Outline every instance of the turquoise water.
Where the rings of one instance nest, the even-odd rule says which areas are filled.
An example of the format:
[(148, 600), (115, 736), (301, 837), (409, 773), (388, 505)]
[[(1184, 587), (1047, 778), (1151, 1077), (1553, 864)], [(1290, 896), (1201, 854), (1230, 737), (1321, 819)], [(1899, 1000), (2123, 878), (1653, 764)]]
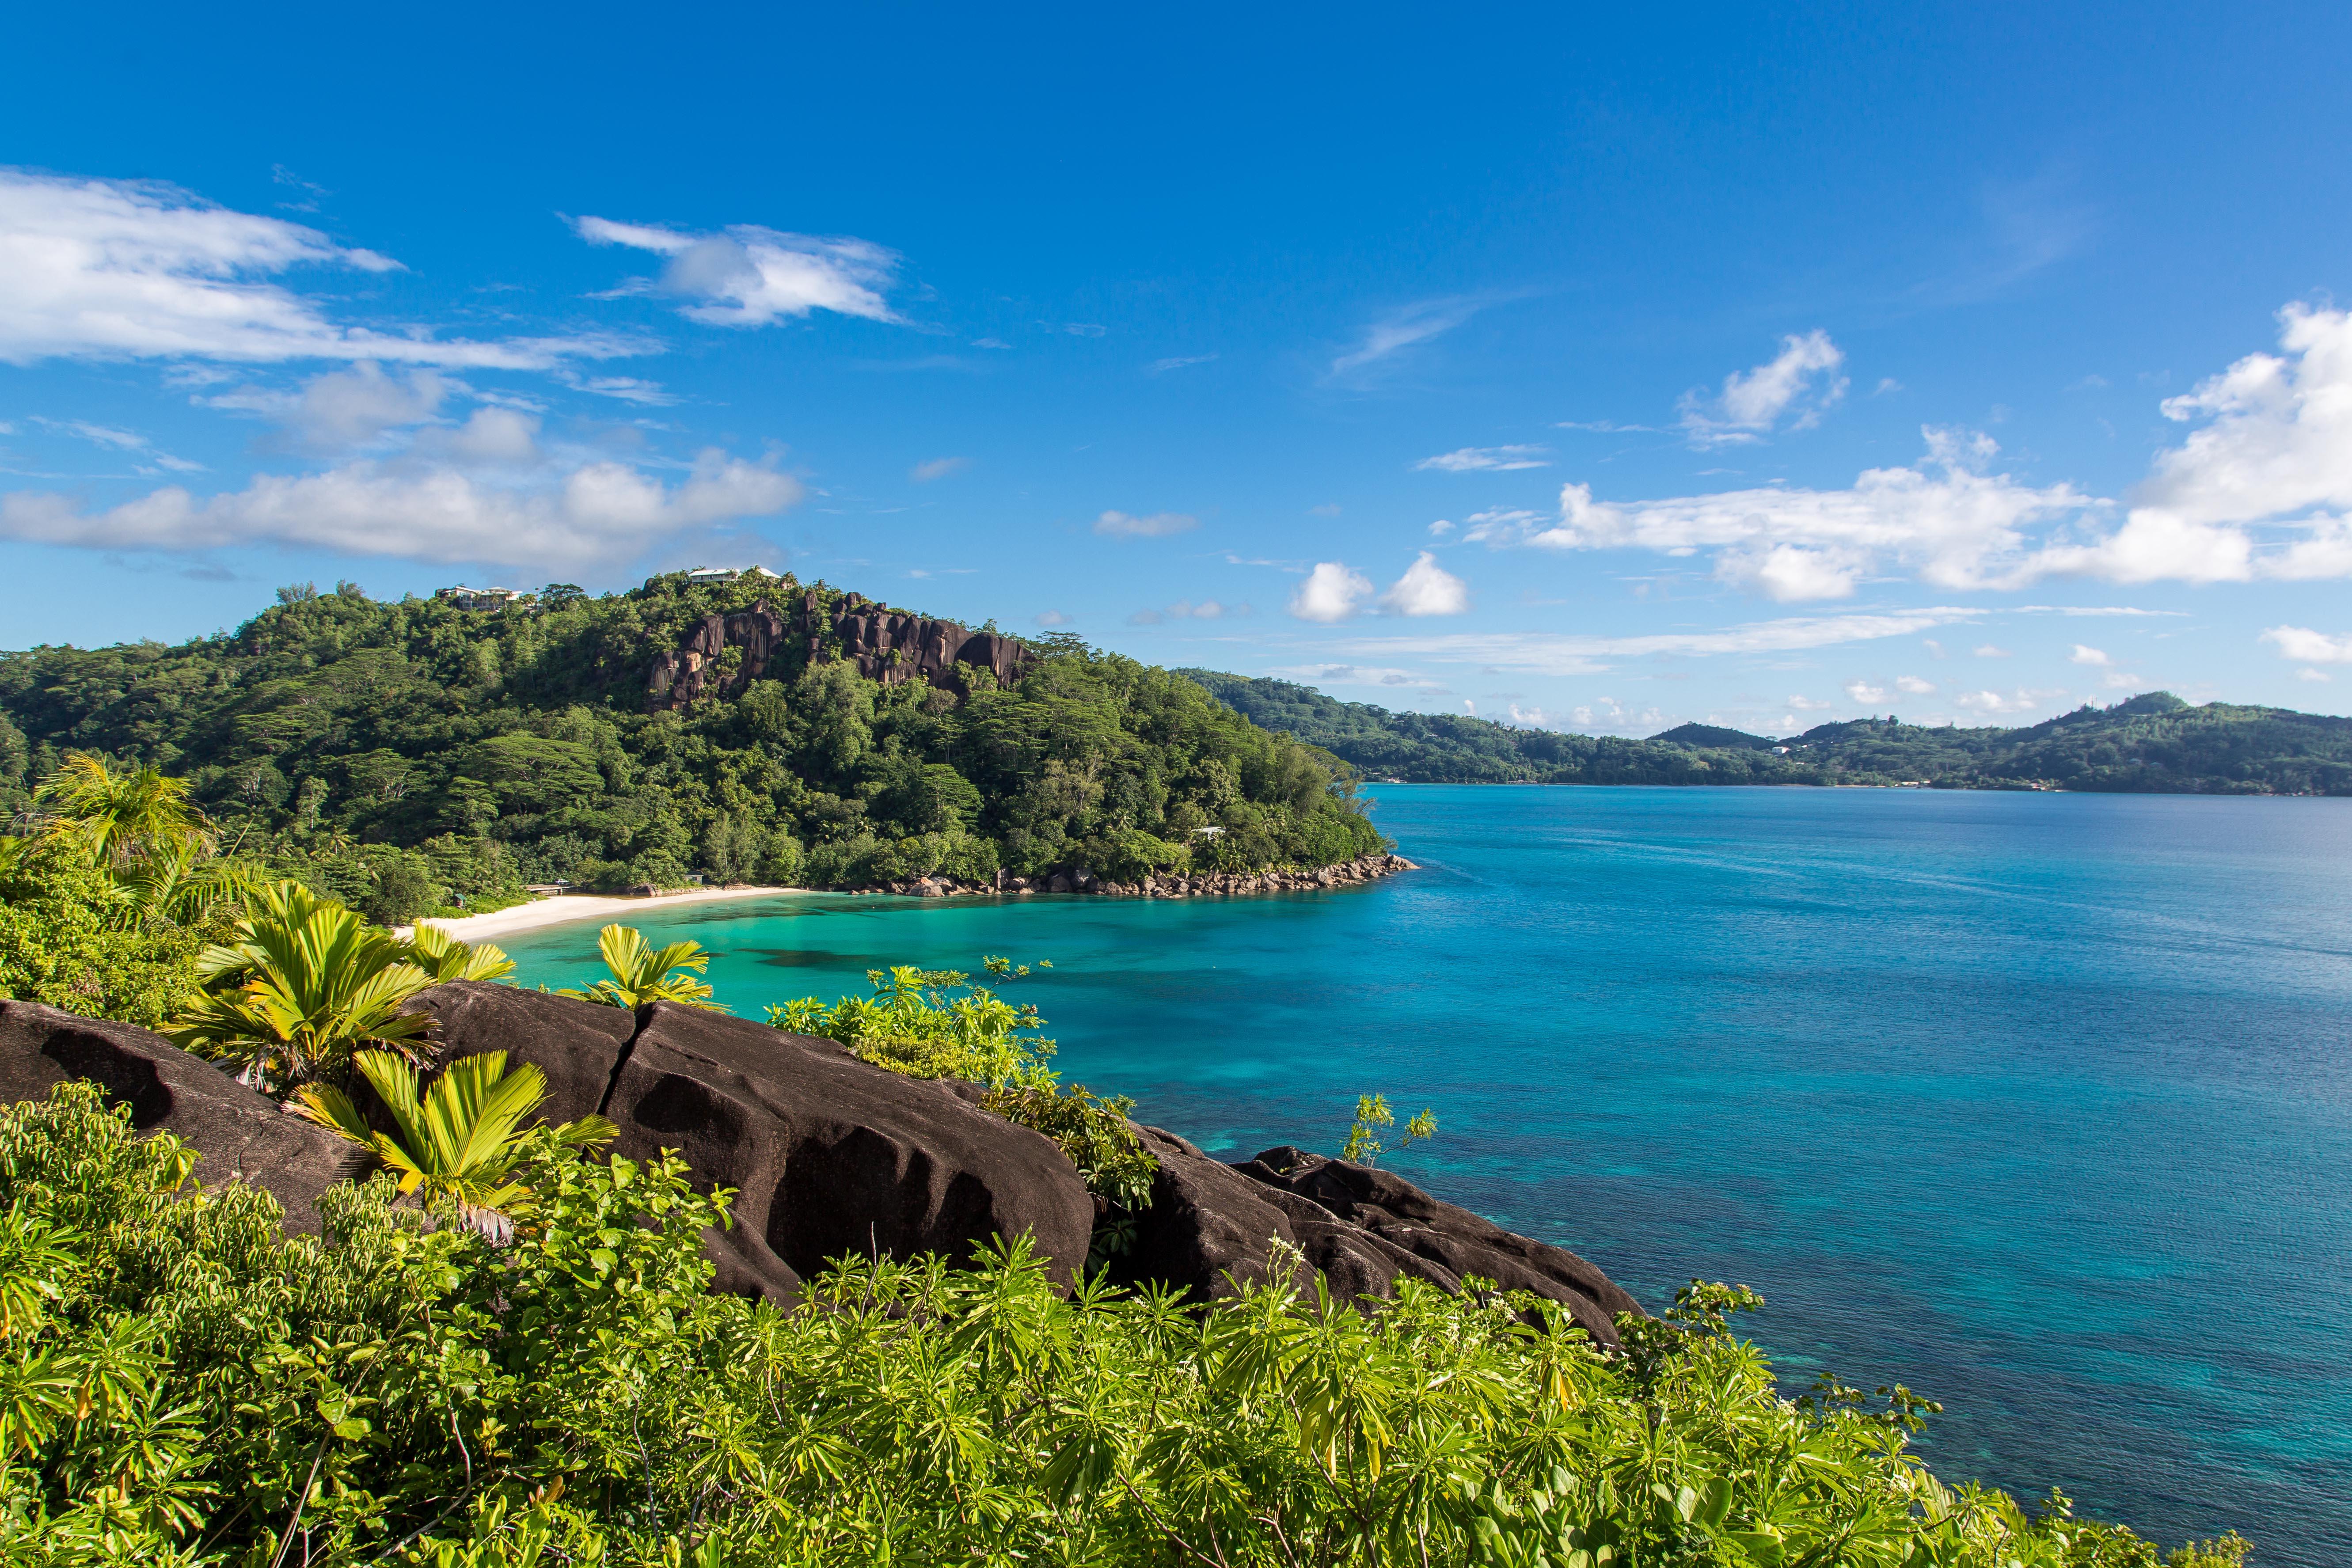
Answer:
[[(1055, 960), (1055, 971), (1014, 988), (1050, 1017), (1068, 1078), (1136, 1095), (1140, 1114), (1237, 1159), (1276, 1142), (1336, 1146), (1360, 1090), (1439, 1111), (1441, 1136), (1394, 1166), (1449, 1198), (1586, 1254), (1653, 1305), (1693, 1275), (1749, 1283), (1770, 1303), (1748, 1326), (1800, 1384), (1824, 1367), (1864, 1387), (1898, 1380), (1948, 1405), (1925, 1443), (1937, 1469), (2036, 1495), (2060, 1484), (2079, 1506), (2174, 1541), (2233, 1526), (2257, 1537), (2265, 1564), (2352, 1563), (2352, 801), (1851, 791), (1382, 787), (1377, 819), (1425, 869), (1361, 889), (1232, 901), (929, 901), (815, 896), (646, 912), (647, 935), (709, 945), (719, 997), (743, 1014), (791, 995), (864, 990), (863, 971), (887, 961), (976, 969), (983, 952)], [(538, 931), (509, 942), (526, 981), (569, 984), (595, 972), (593, 926)]]

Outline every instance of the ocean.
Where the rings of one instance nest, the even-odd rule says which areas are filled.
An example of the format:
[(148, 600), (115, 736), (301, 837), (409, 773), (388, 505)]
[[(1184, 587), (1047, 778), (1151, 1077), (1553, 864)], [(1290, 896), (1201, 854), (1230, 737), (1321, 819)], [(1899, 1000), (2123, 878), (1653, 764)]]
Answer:
[[(1224, 900), (931, 900), (814, 895), (646, 910), (647, 937), (704, 942), (719, 1000), (753, 1017), (765, 1003), (865, 991), (865, 970), (892, 963), (980, 971), (983, 953), (1055, 964), (1005, 988), (1049, 1018), (1066, 1079), (1136, 1097), (1139, 1115), (1235, 1160), (1281, 1142), (1336, 1152), (1362, 1091), (1438, 1114), (1438, 1137), (1386, 1163), (1443, 1196), (1589, 1257), (1654, 1308), (1693, 1277), (1749, 1284), (1769, 1302), (1741, 1328), (1771, 1352), (1793, 1393), (1825, 1370), (1865, 1389), (1897, 1381), (1946, 1405), (1920, 1447), (1944, 1479), (1979, 1479), (2034, 1500), (2053, 1488), (2168, 1543), (2237, 1527), (2270, 1566), (2352, 1563), (2352, 800), (1846, 790), (1377, 786), (1376, 820), (1423, 868), (1360, 889)], [(574, 984), (597, 973), (592, 925), (545, 929), (507, 942), (525, 984)]]

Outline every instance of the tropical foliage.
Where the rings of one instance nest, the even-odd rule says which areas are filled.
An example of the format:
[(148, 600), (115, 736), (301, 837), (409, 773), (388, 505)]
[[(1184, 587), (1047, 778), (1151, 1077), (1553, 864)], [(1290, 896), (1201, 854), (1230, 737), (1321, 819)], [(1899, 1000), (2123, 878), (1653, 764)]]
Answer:
[(646, 670), (704, 617), (801, 594), (802, 584), (694, 584), (673, 574), (625, 595), (536, 595), (504, 611), (464, 611), (436, 601), (377, 602), (348, 584), (329, 594), (295, 591), (236, 631), (188, 643), (0, 653), (0, 810), (79, 751), (163, 772), (246, 852), (384, 924), (518, 895), (525, 883), (680, 886), (690, 879), (861, 887), (929, 873), (974, 879), (1082, 867), (1119, 880), (1154, 870), (1329, 864), (1382, 847), (1351, 795), (1350, 771), (1322, 752), (1253, 727), (1181, 677), (1049, 637), (1042, 666), (1007, 690), (980, 674), (970, 695), (866, 680), (839, 660), (814, 663), (788, 640), (762, 679), (672, 712), (647, 711)]
[(1395, 1126), (1395, 1117), (1384, 1095), (1373, 1094), (1360, 1096), (1354, 1119), (1343, 1145), (1341, 1159), (1373, 1166), (1383, 1152), (1402, 1152), (1415, 1143), (1434, 1137), (1436, 1131), (1436, 1120), (1433, 1109), (1425, 1109), (1407, 1121), (1401, 1139), (1392, 1152), (1383, 1142), (1381, 1133)]
[[(373, 1128), (341, 1089), (314, 1083), (297, 1091), (294, 1110), (374, 1153), (395, 1173), (402, 1194), (454, 1204), (464, 1221), (496, 1241), (510, 1236), (514, 1216), (526, 1211), (530, 1189), (511, 1178), (526, 1146), (520, 1129), (547, 1096), (545, 1074), (531, 1063), (507, 1071), (505, 1051), (492, 1051), (460, 1058), (446, 1067), (420, 1096), (418, 1068), (390, 1051), (358, 1051), (353, 1064), (395, 1125), (396, 1134)], [(559, 1147), (589, 1148), (609, 1141), (618, 1130), (603, 1117), (593, 1115), (551, 1129), (550, 1136)]]
[(706, 971), (710, 956), (698, 943), (685, 939), (655, 950), (636, 929), (609, 923), (600, 931), (599, 951), (610, 974), (585, 988), (564, 988), (560, 994), (631, 1010), (657, 1000), (706, 1010), (725, 1011), (709, 1000), (715, 988), (689, 976)]
[(2218, 702), (2194, 708), (2167, 692), (2150, 692), (2104, 709), (2087, 707), (2025, 729), (1928, 728), (1878, 717), (1822, 725), (1779, 741), (1721, 727), (1687, 724), (1644, 741), (1517, 727), (1461, 714), (1394, 712), (1369, 704), (1343, 702), (1294, 683), (1192, 668), (1181, 672), (1251, 721), (1327, 750), (1370, 775), (1419, 783), (1530, 782), (1599, 784), (1882, 784), (1916, 782), (1970, 788), (2049, 787), (2117, 792), (2352, 795), (2352, 719)]
[(1602, 1354), (1547, 1303), (1407, 1288), (1379, 1311), (1271, 1287), (1200, 1310), (1088, 1285), (1064, 1296), (1017, 1241), (957, 1270), (938, 1260), (844, 1259), (790, 1311), (710, 1293), (700, 1233), (725, 1219), (725, 1197), (697, 1193), (676, 1161), (585, 1163), (536, 1133), (517, 1171), (534, 1196), (506, 1247), (400, 1205), (388, 1176), (329, 1194), (327, 1239), (281, 1237), (271, 1200), (237, 1184), (187, 1202), (194, 1159), (167, 1136), (141, 1141), (89, 1085), (66, 1085), (51, 1101), (0, 1110), (0, 1553), (12, 1563), (435, 1565), (1140, 1564), (1878, 1565), (1943, 1568), (2153, 1568), (2158, 1553), (2129, 1532), (1935, 1479), (1908, 1449), (1927, 1406), (1901, 1389), (1874, 1405), (1831, 1384), (1805, 1401), (1783, 1399), (1764, 1357), (1722, 1321), (1741, 1293), (1697, 1287), (1627, 1355)]
[(422, 1039), (431, 1020), (400, 1011), (413, 995), (436, 983), (435, 974), (413, 961), (413, 949), (338, 902), (320, 898), (298, 883), (274, 882), (255, 889), (229, 942), (205, 949), (196, 963), (206, 994), (163, 1026), (162, 1033), (186, 1050), (219, 1061), (248, 1082), (279, 1094), (344, 1062), (362, 1042), (402, 1044)]

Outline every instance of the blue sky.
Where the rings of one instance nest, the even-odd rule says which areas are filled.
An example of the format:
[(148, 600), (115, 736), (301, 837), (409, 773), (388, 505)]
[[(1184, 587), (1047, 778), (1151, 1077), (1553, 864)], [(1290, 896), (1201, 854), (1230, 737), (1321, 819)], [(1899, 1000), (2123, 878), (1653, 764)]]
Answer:
[(404, 8), (396, 20), (247, 6), (230, 22), (174, 8), (19, 20), (0, 155), (0, 646), (195, 636), (243, 621), (284, 581), (351, 579), (383, 597), (460, 582), (627, 587), (656, 569), (754, 560), (967, 622), (1066, 628), (1147, 660), (1286, 675), (1350, 699), (1632, 734), (1696, 718), (1780, 733), (1843, 715), (2013, 723), (2147, 689), (2343, 712), (2352, 672), (2352, 216), (2342, 6), (2140, 6), (1575, 9), (1044, 10), (1012, 19), (960, 9)]

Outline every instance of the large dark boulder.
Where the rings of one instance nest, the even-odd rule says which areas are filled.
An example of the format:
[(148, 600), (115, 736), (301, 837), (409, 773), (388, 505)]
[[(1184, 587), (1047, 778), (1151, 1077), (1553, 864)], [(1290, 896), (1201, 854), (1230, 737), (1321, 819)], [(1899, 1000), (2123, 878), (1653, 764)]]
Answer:
[(1468, 1212), (1435, 1199), (1394, 1174), (1286, 1149), (1270, 1150), (1240, 1166), (1224, 1164), (1162, 1129), (1137, 1129), (1160, 1164), (1150, 1206), (1139, 1215), (1129, 1249), (1113, 1264), (1115, 1276), (1130, 1284), (1155, 1281), (1182, 1287), (1199, 1300), (1225, 1297), (1273, 1275), (1276, 1241), (1296, 1249), (1291, 1283), (1309, 1289), (1319, 1268), (1339, 1300), (1392, 1295), (1398, 1278), (1415, 1278), (1457, 1292), (1471, 1275), (1559, 1301), (1597, 1342), (1617, 1343), (1613, 1315), (1642, 1310), (1633, 1299), (1590, 1263), (1564, 1250), (1509, 1233)]
[(54, 1085), (69, 1079), (91, 1079), (131, 1109), (132, 1124), (142, 1131), (169, 1131), (203, 1154), (196, 1176), (209, 1185), (236, 1178), (268, 1190), (283, 1206), (288, 1231), (316, 1234), (321, 1229), (316, 1198), (328, 1185), (367, 1164), (366, 1156), (325, 1129), (282, 1111), (277, 1103), (150, 1031), (122, 1023), (85, 1018), (32, 1002), (0, 1000), (0, 1100), (46, 1100)]
[[(970, 1104), (946, 1086), (903, 1078), (858, 1060), (837, 1044), (708, 1012), (656, 1003), (641, 1014), (600, 1108), (621, 1129), (613, 1152), (637, 1159), (676, 1149), (702, 1188), (734, 1187), (734, 1228), (709, 1238), (720, 1288), (786, 1300), (830, 1259), (848, 1253), (904, 1258), (932, 1251), (961, 1258), (989, 1238), (1029, 1234), (1057, 1282), (1066, 1283), (1087, 1253), (1093, 1201), (1069, 1162), (1050, 1140)], [(534, 1038), (516, 1027), (516, 1010), (477, 1001), (444, 1013), (445, 1057), (501, 1047), (532, 1058), (542, 1049), (582, 1048), (594, 1064), (608, 1058), (577, 1016), (559, 1019), (546, 999), (520, 994), (524, 1016), (548, 1031)]]
[(621, 1060), (636, 1032), (637, 1017), (629, 1010), (493, 984), (460, 981), (437, 986), (412, 997), (404, 1010), (429, 1016), (436, 1021), (434, 1070), (459, 1058), (493, 1050), (507, 1051), (509, 1070), (527, 1062), (545, 1073), (549, 1094), (539, 1113), (549, 1122), (569, 1121), (603, 1110)]

